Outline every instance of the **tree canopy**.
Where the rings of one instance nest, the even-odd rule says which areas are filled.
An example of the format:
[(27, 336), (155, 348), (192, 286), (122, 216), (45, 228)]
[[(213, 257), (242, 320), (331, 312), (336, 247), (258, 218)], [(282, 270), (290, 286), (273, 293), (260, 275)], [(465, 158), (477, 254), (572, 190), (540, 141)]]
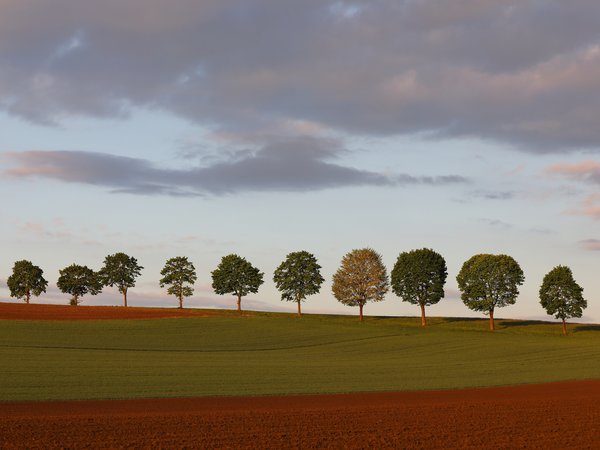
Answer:
[(391, 274), (391, 283), (392, 291), (404, 301), (421, 306), (421, 322), (422, 326), (426, 325), (425, 307), (438, 303), (444, 296), (444, 286), (447, 276), (447, 269), (445, 260), (440, 254), (430, 249), (424, 248), (401, 253), (398, 257)]
[(241, 298), (250, 293), (256, 293), (263, 282), (263, 273), (244, 258), (235, 254), (231, 254), (223, 257), (221, 261), (215, 270), (211, 272), (212, 278), (212, 285), (214, 292), (220, 295), (231, 294), (237, 296), (237, 310), (241, 313)]
[(567, 335), (566, 324), (566, 319), (582, 317), (583, 311), (587, 306), (587, 302), (583, 296), (583, 288), (574, 280), (572, 272), (570, 268), (566, 266), (557, 266), (545, 275), (539, 291), (540, 303), (549, 315), (553, 315), (558, 319), (562, 319), (563, 330), (563, 334)]
[(321, 267), (318, 263), (316, 257), (312, 254), (306, 251), (290, 252), (284, 261), (275, 270), (273, 279), (276, 286), (281, 293), (281, 300), (298, 302), (298, 316), (301, 316), (301, 303), (308, 296), (318, 293), (324, 280), (320, 272)]
[(134, 287), (136, 279), (141, 273), (143, 267), (139, 265), (137, 259), (119, 251), (118, 253), (106, 256), (104, 261), (104, 265), (99, 272), (100, 279), (104, 285), (112, 287), (116, 285), (119, 291), (124, 297), (124, 306), (127, 307), (127, 293), (128, 289)]
[(160, 280), (160, 287), (170, 286), (167, 290), (167, 294), (176, 296), (179, 301), (179, 308), (183, 308), (183, 298), (191, 296), (194, 290), (192, 286), (196, 282), (197, 277), (194, 265), (189, 261), (187, 257), (181, 256), (171, 258), (166, 261), (165, 265), (161, 271), (162, 278)]
[(102, 284), (96, 272), (86, 266), (73, 264), (59, 271), (59, 277), (57, 283), (58, 288), (64, 293), (72, 295), (70, 304), (74, 306), (79, 304), (83, 296), (87, 294), (96, 295), (102, 291)]
[(480, 311), (489, 314), (490, 320), (490, 331), (494, 331), (494, 312), (495, 308), (507, 306), (515, 303), (519, 293), (518, 287), (524, 283), (524, 274), (518, 263), (509, 255), (478, 254), (472, 257), (464, 263), (457, 277), (458, 284), (463, 302), (466, 306), (475, 311)]
[(372, 249), (368, 248), (352, 250), (343, 257), (340, 267), (334, 275), (332, 290), (335, 297), (339, 302), (348, 306), (359, 306), (359, 312), (360, 320), (363, 321), (363, 307), (369, 301), (377, 302), (382, 301), (389, 288), (387, 272), (380, 255)]
[(48, 283), (43, 276), (43, 270), (28, 260), (21, 260), (14, 263), (12, 274), (7, 278), (7, 285), (10, 291), (10, 295), (18, 299), (22, 299), (29, 305), (31, 295), (38, 296), (45, 292), (47, 287)]

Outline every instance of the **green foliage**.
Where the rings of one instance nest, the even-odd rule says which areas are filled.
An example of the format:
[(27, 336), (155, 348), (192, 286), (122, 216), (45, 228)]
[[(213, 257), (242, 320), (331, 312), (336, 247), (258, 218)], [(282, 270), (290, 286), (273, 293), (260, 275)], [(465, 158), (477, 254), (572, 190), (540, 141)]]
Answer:
[(127, 292), (129, 288), (134, 287), (136, 278), (141, 274), (143, 267), (139, 265), (136, 258), (131, 257), (124, 253), (120, 252), (111, 255), (105, 256), (104, 265), (99, 272), (100, 279), (104, 286), (109, 286), (111, 287), (116, 285), (120, 293), (124, 295), (124, 301), (126, 307), (127, 305)]
[(307, 296), (318, 293), (324, 280), (320, 272), (321, 267), (318, 263), (314, 255), (305, 251), (289, 253), (286, 258), (278, 267), (275, 271), (273, 279), (277, 288), (281, 293), (282, 300), (298, 302), (304, 301)]
[(79, 304), (83, 296), (87, 294), (96, 295), (101, 292), (103, 286), (98, 274), (86, 266), (73, 264), (59, 271), (60, 275), (57, 282), (58, 288), (64, 293), (71, 294), (70, 304), (75, 306)]
[(263, 282), (263, 274), (249, 262), (246, 259), (235, 254), (231, 254), (223, 257), (221, 261), (215, 270), (211, 272), (212, 278), (212, 285), (214, 292), (220, 295), (231, 294), (237, 296), (238, 300), (237, 306), (239, 311), (241, 311), (241, 298), (250, 293), (256, 293)]
[(401, 253), (398, 257), (391, 274), (391, 283), (392, 291), (404, 301), (413, 304), (418, 304), (424, 306), (428, 306), (438, 303), (444, 296), (444, 286), (447, 276), (447, 269), (445, 260), (440, 254), (430, 249), (425, 248)]
[(161, 271), (162, 278), (160, 280), (161, 288), (167, 285), (171, 286), (167, 290), (167, 294), (176, 296), (179, 300), (179, 308), (183, 308), (183, 297), (188, 297), (192, 295), (194, 290), (193, 287), (187, 285), (193, 285), (197, 279), (195, 268), (193, 264), (189, 261), (187, 257), (180, 256), (171, 258), (166, 261), (165, 265)]
[(260, 395), (446, 389), (597, 378), (600, 371), (600, 333), (583, 325), (577, 326), (569, 340), (556, 335), (554, 323), (500, 321), (496, 335), (486, 334), (483, 320), (431, 318), (432, 327), (424, 334), (417, 319), (409, 318), (366, 318), (360, 328), (350, 316), (305, 315), (301, 321), (288, 314), (257, 313), (249, 317), (205, 317), (154, 320), (90, 321), (2, 321), (0, 328), (0, 401), (182, 397), (229, 395)]
[(26, 260), (21, 260), (14, 263), (12, 275), (8, 276), (7, 283), (11, 297), (22, 299), (27, 303), (29, 303), (31, 295), (38, 296), (45, 292), (47, 287), (48, 282), (43, 278), (43, 270), (39, 267)]
[(472, 257), (464, 263), (457, 277), (458, 286), (461, 291), (461, 297), (465, 305), (473, 310), (492, 314), (496, 307), (503, 307), (515, 303), (519, 293), (518, 286), (522, 285), (524, 281), (523, 271), (519, 265), (511, 256), (505, 255), (479, 254)]
[(557, 266), (545, 275), (539, 292), (540, 302), (542, 306), (549, 315), (553, 315), (559, 319), (578, 318), (582, 316), (584, 310), (587, 306), (587, 302), (583, 297), (583, 290), (574, 279), (571, 269), (565, 266)]
[(340, 267), (333, 277), (333, 283), (332, 290), (336, 299), (343, 304), (349, 306), (359, 306), (362, 321), (362, 307), (369, 301), (377, 302), (382, 301), (389, 288), (387, 272), (380, 255), (372, 249), (368, 248), (352, 250), (343, 257)]

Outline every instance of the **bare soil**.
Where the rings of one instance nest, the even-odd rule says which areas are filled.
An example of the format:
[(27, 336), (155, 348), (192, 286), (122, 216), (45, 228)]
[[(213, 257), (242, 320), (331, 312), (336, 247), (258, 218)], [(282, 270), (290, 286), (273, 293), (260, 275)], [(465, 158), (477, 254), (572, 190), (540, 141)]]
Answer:
[(217, 312), (171, 308), (130, 307), (114, 306), (89, 306), (81, 305), (77, 306), (42, 304), (8, 303), (0, 303), (0, 320), (98, 320), (121, 319), (151, 319), (206, 316), (223, 315)]
[(600, 381), (580, 381), (508, 387), (459, 390), (331, 395), (165, 399), (15, 403), (0, 403), (0, 448), (257, 448), (440, 448), (537, 448), (541, 449), (598, 448), (600, 441)]

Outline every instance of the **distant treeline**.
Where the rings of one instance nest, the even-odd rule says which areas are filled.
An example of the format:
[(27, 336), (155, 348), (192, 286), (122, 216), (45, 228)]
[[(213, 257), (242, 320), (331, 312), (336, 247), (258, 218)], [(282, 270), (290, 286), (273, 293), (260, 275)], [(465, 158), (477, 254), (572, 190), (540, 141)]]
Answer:
[[(443, 298), (447, 272), (445, 259), (432, 249), (425, 248), (400, 253), (389, 277), (380, 255), (371, 248), (353, 250), (345, 255), (333, 279), (332, 291), (335, 298), (346, 306), (359, 306), (359, 318), (363, 320), (363, 309), (367, 302), (382, 301), (390, 288), (401, 300), (420, 306), (422, 327), (427, 325), (425, 307), (439, 302)], [(494, 331), (494, 310), (515, 303), (524, 280), (524, 274), (519, 264), (509, 255), (476, 254), (464, 263), (457, 277), (462, 300), (468, 308), (488, 315), (490, 331)], [(98, 271), (74, 263), (60, 270), (57, 286), (61, 291), (71, 296), (70, 305), (77, 306), (85, 294), (96, 295), (105, 287), (117, 287), (127, 308), (127, 291), (133, 287), (143, 268), (134, 257), (120, 252), (105, 257), (103, 267)], [(301, 304), (309, 296), (319, 292), (324, 281), (316, 256), (306, 251), (289, 253), (273, 273), (273, 280), (284, 301), (296, 302), (301, 318)], [(563, 334), (566, 334), (566, 319), (580, 317), (588, 304), (582, 295), (583, 290), (575, 281), (569, 267), (557, 266), (545, 275), (539, 291), (540, 303), (548, 314), (562, 320)], [(241, 312), (241, 299), (249, 293), (256, 293), (264, 282), (263, 273), (244, 258), (232, 253), (224, 257), (212, 273), (212, 288), (218, 295), (233, 294), (237, 301), (237, 310)], [(195, 267), (185, 256), (177, 256), (167, 260), (161, 272), (160, 287), (167, 287), (167, 294), (177, 297), (179, 308), (183, 308), (183, 299), (193, 294), (193, 286), (197, 279)], [(32, 295), (36, 297), (45, 292), (48, 284), (41, 268), (26, 260), (15, 261), (12, 273), (7, 280), (11, 296), (29, 303)]]

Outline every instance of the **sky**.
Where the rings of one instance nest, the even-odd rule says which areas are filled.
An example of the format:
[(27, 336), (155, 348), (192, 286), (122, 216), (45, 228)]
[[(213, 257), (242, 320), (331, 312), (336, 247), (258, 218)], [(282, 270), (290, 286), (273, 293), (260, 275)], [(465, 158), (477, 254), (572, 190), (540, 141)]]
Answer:
[[(0, 301), (12, 301), (5, 283), (15, 260), (28, 259), (42, 267), (50, 287), (36, 302), (67, 304), (70, 298), (55, 287), (59, 269), (76, 262), (99, 270), (106, 255), (121, 251), (136, 257), (145, 270), (129, 294), (130, 306), (176, 306), (176, 300), (159, 287), (160, 270), (169, 257), (187, 255), (197, 268), (198, 282), (185, 307), (235, 308), (235, 297), (213, 294), (210, 274), (224, 255), (237, 252), (266, 274), (260, 291), (243, 299), (243, 308), (292, 311), (295, 305), (281, 301), (271, 274), (290, 251), (309, 250), (318, 258), (326, 281), (320, 293), (307, 299), (303, 311), (354, 314), (356, 309), (338, 304), (331, 292), (331, 279), (345, 252), (369, 246), (380, 253), (390, 271), (399, 253), (426, 246), (444, 255), (449, 270), (445, 298), (427, 311), (432, 316), (480, 316), (463, 306), (455, 279), (464, 261), (476, 253), (511, 254), (520, 264), (526, 276), (516, 304), (496, 311), (497, 318), (550, 319), (539, 304), (538, 292), (543, 276), (557, 265), (569, 265), (589, 304), (580, 322), (600, 322), (600, 226), (600, 2), (585, 0), (463, 0), (452, 2), (413, 0), (332, 1), (328, 0), (111, 0), (82, 2), (75, 0), (0, 0)], [(384, 302), (365, 306), (366, 315), (419, 315), (418, 309), (390, 293)], [(83, 305), (118, 305), (122, 301), (115, 288), (106, 288), (101, 295), (83, 297)]]

